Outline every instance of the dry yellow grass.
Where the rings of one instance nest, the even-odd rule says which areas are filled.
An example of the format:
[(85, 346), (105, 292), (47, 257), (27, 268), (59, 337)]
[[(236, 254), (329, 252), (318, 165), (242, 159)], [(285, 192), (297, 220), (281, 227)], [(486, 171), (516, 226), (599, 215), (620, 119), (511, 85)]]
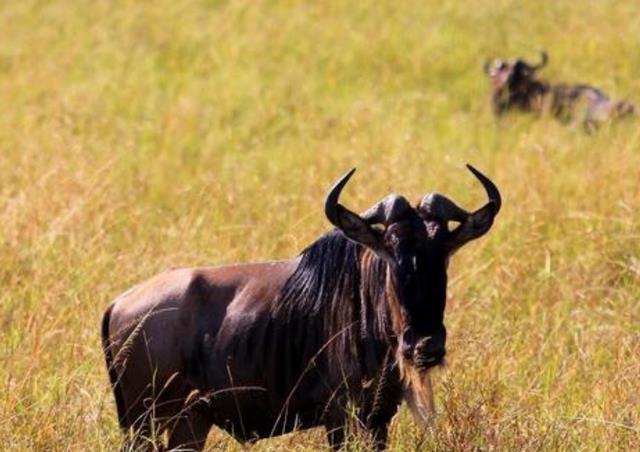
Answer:
[[(394, 423), (390, 445), (393, 450), (640, 450), (640, 131), (637, 120), (605, 128), (593, 137), (551, 121), (520, 117), (496, 124), (491, 115), (481, 65), (486, 55), (535, 55), (540, 47), (550, 51), (549, 78), (594, 83), (614, 95), (640, 102), (639, 3), (631, 1), (544, 2), (495, 0), (418, 2), (187, 1), (23, 1), (0, 4), (0, 436), (5, 447), (21, 450), (114, 450), (120, 438), (99, 340), (99, 319), (109, 300), (135, 282), (169, 266), (212, 264), (293, 256), (329, 226), (322, 214), (323, 193), (347, 167), (359, 167), (345, 201), (361, 211), (392, 190), (416, 199), (431, 189), (447, 193), (471, 209), (483, 201), (481, 190), (462, 167), (467, 160), (488, 173), (501, 187), (506, 202), (491, 235), (463, 249), (452, 261), (447, 316), (449, 365), (434, 376), (439, 417), (433, 434), (422, 433), (404, 410)], [(262, 442), (254, 450), (325, 448), (323, 433), (314, 431)], [(211, 448), (241, 448), (217, 430), (210, 437)]]

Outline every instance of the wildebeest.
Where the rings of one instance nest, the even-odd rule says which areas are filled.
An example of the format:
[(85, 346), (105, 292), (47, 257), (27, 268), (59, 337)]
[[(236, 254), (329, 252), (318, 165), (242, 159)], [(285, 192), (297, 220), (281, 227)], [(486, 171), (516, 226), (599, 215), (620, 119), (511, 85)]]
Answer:
[(339, 180), (327, 194), (324, 213), (335, 228), (311, 244), (297, 258), (281, 261), (202, 268), (173, 269), (160, 274), (120, 295), (106, 311), (102, 325), (103, 345), (120, 424), (134, 447), (158, 447), (163, 432), (168, 447), (203, 448), (209, 428), (216, 424), (242, 443), (314, 426), (325, 426), (330, 444), (337, 449), (343, 444), (346, 423), (355, 416), (379, 448), (385, 448), (388, 424), (406, 394), (416, 395), (408, 374), (421, 375), (444, 361), (446, 333), (444, 318), (449, 257), (464, 244), (488, 232), (501, 206), (500, 192), (488, 178), (468, 164), (487, 192), (488, 203), (470, 214), (442, 194), (428, 193), (415, 208), (403, 196), (389, 195), (361, 216), (340, 205), (339, 196), (354, 170)]
[(635, 106), (627, 101), (616, 101), (611, 99), (602, 91), (591, 86), (580, 84), (573, 85), (561, 84), (552, 84), (545, 80), (537, 79), (537, 72), (548, 63), (548, 54), (542, 50), (539, 63), (532, 64), (520, 59), (485, 61), (484, 70), (491, 80), (492, 104), (494, 112), (498, 117), (511, 110), (517, 110), (539, 114), (547, 112), (564, 122), (581, 121), (586, 130), (591, 131), (603, 122), (635, 114)]

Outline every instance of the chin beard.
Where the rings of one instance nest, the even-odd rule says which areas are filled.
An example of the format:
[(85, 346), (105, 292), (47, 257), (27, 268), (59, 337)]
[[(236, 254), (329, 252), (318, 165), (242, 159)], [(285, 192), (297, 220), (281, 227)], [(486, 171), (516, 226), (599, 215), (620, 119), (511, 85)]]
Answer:
[(433, 391), (430, 372), (435, 366), (440, 367), (445, 365), (443, 359), (434, 366), (417, 366), (412, 362), (406, 360), (400, 356), (398, 360), (400, 372), (404, 388), (403, 393), (403, 397), (416, 421), (422, 426), (427, 427), (432, 425), (435, 417), (435, 408)]

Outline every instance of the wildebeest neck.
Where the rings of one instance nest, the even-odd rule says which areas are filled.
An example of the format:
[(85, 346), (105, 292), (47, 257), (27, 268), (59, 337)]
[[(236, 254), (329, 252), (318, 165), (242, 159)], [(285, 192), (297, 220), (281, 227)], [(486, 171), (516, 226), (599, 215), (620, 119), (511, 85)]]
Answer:
[(517, 80), (499, 88), (493, 93), (493, 105), (495, 113), (499, 115), (504, 113), (511, 108), (516, 108), (523, 111), (541, 112), (542, 106), (543, 98), (549, 94), (551, 90), (550, 85), (546, 81), (531, 79)]
[(327, 355), (338, 361), (361, 362), (380, 358), (388, 345), (389, 335), (388, 307), (385, 301), (386, 263), (362, 246), (347, 239), (341, 232), (335, 230), (326, 234), (304, 250), (297, 268), (288, 279), (274, 303), (274, 316), (280, 321), (288, 323), (304, 323), (328, 343), (318, 346), (325, 346)]

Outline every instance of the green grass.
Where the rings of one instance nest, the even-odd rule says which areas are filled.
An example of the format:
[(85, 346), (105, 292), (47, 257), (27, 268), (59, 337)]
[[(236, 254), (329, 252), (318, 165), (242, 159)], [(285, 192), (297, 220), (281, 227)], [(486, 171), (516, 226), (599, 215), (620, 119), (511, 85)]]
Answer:
[[(596, 84), (615, 96), (640, 102), (639, 3), (609, 0), (544, 2), (524, 0), (352, 2), (248, 1), (23, 1), (0, 4), (0, 435), (6, 448), (45, 450), (114, 450), (121, 441), (99, 341), (99, 320), (110, 300), (129, 286), (169, 266), (188, 266), (291, 257), (329, 227), (321, 209), (325, 191), (348, 167), (359, 167), (344, 202), (360, 211), (392, 191), (415, 199), (435, 189), (474, 209), (483, 201), (483, 191), (463, 167), (469, 161), (494, 178), (504, 194), (504, 206), (490, 235), (460, 251), (450, 265), (448, 366), (434, 375), (439, 416), (433, 433), (422, 433), (405, 410), (394, 420), (390, 445), (393, 450), (640, 450), (640, 131), (637, 120), (606, 127), (592, 137), (548, 119), (514, 117), (496, 124), (488, 105), (488, 84), (480, 68), (486, 56), (535, 56), (541, 47), (552, 57), (544, 74), (553, 79)], [(326, 446), (321, 431), (313, 431), (261, 442), (254, 449), (314, 450)], [(241, 448), (217, 429), (209, 437), (212, 448)]]

